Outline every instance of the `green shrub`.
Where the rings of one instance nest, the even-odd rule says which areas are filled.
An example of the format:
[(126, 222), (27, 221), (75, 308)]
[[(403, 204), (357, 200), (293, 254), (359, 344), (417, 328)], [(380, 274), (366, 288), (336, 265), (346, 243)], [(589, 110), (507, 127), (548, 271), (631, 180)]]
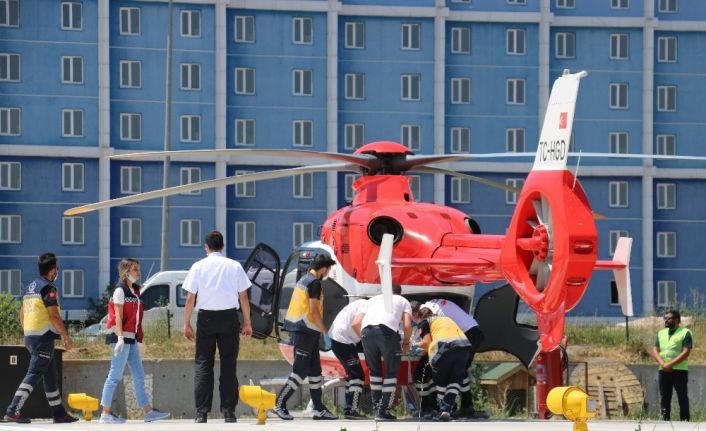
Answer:
[(8, 294), (2, 293), (4, 294), (0, 294), (0, 342), (3, 344), (12, 344), (20, 342), (23, 337), (23, 330), (19, 320), (19, 312), (21, 305), (21, 301)]
[(115, 288), (114, 284), (109, 284), (104, 292), (100, 296), (98, 299), (88, 298), (87, 317), (85, 324), (88, 325), (99, 322), (108, 312), (108, 303), (111, 297)]

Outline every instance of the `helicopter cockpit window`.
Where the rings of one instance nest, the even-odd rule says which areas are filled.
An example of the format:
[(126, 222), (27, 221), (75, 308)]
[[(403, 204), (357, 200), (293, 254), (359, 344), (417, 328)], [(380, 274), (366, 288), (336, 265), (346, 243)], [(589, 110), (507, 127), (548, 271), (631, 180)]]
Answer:
[(266, 252), (262, 251), (257, 254), (248, 271), (247, 275), (253, 284), (250, 290), (250, 302), (261, 311), (267, 313), (271, 312), (274, 300), (275, 285), (276, 277), (275, 271), (276, 263), (272, 255)]

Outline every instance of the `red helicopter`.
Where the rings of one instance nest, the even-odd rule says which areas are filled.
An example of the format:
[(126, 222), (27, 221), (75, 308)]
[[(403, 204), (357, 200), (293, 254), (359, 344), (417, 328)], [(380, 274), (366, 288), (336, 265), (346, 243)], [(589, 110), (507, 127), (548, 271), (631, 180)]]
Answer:
[[(510, 153), (455, 155), (414, 155), (405, 145), (384, 141), (367, 144), (352, 154), (283, 150), (213, 150), (150, 152), (116, 155), (114, 159), (128, 159), (170, 157), (193, 161), (197, 155), (221, 156), (262, 155), (329, 159), (340, 163), (298, 167), (211, 180), (128, 196), (70, 209), (64, 213), (70, 215), (206, 188), (291, 176), (303, 173), (347, 170), (363, 174), (353, 185), (355, 193), (352, 203), (329, 215), (322, 226), (319, 248), (302, 248), (295, 253), (283, 271), (279, 270), (279, 257), (265, 246), (258, 246), (246, 265), (256, 287), (252, 292), (254, 328), (262, 321), (261, 336), (268, 336), (281, 308), (286, 308), (287, 298), (281, 286), (294, 281), (309, 259), (322, 250), (331, 254), (340, 264), (330, 278), (342, 291), (330, 296), (324, 291), (327, 324), (352, 296), (371, 296), (382, 292), (391, 296), (391, 281), (403, 285), (403, 295), (416, 298), (446, 296), (461, 299), (467, 310), (474, 283), (507, 280), (512, 290), (492, 291), (479, 301), (475, 314), (486, 334), (498, 326), (496, 335), (485, 336), (492, 341), (480, 351), (499, 349), (514, 353), (527, 366), (535, 359), (541, 418), (547, 410), (542, 402), (551, 388), (562, 384), (560, 347), (564, 341), (564, 317), (582, 298), (594, 269), (613, 270), (624, 315), (632, 315), (629, 272), (630, 238), (621, 238), (612, 261), (597, 260), (598, 242), (594, 216), (581, 185), (566, 167), (579, 81), (587, 72), (572, 74), (566, 72), (555, 81), (551, 92), (533, 167), (522, 188), (514, 214), (505, 235), (482, 234), (476, 223), (464, 212), (442, 205), (414, 202), (405, 172), (419, 172), (459, 176), (506, 189), (507, 185), (429, 165), (439, 163), (495, 157), (527, 157), (529, 153)], [(537, 331), (515, 322), (518, 296), (536, 313)], [(331, 355), (322, 355), (322, 367), (331, 375), (342, 375), (342, 369)], [(408, 382), (412, 360), (401, 370), (400, 383)], [(282, 351), (291, 362), (291, 345), (282, 342)], [(512, 331), (497, 319), (506, 319), (516, 331)], [(582, 154), (587, 157), (606, 155)]]

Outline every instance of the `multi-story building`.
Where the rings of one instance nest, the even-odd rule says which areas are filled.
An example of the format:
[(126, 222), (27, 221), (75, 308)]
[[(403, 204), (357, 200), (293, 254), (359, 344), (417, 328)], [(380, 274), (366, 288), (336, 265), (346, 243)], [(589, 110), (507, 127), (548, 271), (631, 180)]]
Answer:
[[(36, 256), (49, 249), (60, 256), (63, 308), (82, 311), (115, 277), (115, 264), (124, 255), (140, 259), (145, 274), (159, 270), (162, 200), (153, 200), (68, 218), (62, 212), (72, 206), (161, 188), (164, 168), (160, 159), (109, 161), (108, 154), (165, 149), (165, 134), (171, 149), (253, 148), (351, 152), (368, 141), (397, 140), (420, 154), (534, 151), (551, 83), (565, 69), (589, 71), (580, 88), (572, 148), (583, 152), (706, 155), (699, 138), (706, 135), (706, 110), (699, 108), (705, 85), (706, 3), (671, 0), (293, 0), (270, 1), (222, 0), (177, 1), (173, 2), (171, 128), (165, 129), (169, 2), (128, 0), (0, 0), (0, 291), (14, 293), (36, 274)], [(601, 258), (609, 258), (620, 235), (635, 238), (631, 263), (634, 303), (639, 314), (648, 314), (675, 301), (690, 303), (704, 293), (702, 243), (706, 243), (706, 201), (698, 197), (706, 190), (706, 166), (699, 162), (604, 158), (583, 160), (575, 167), (595, 210), (608, 218), (598, 221)], [(257, 242), (270, 243), (284, 258), (293, 246), (314, 238), (327, 213), (351, 200), (352, 173), (316, 173), (173, 196), (170, 200), (168, 268), (181, 270), (203, 255), (203, 235), (214, 227), (226, 233), (227, 255), (242, 261)], [(411, 178), (415, 199), (452, 205), (472, 215), (486, 233), (504, 233), (517, 196), (466, 180), (422, 174)], [(202, 158), (171, 161), (171, 185), (296, 165), (299, 158)], [(521, 187), (531, 162), (467, 162), (450, 164), (455, 169)], [(620, 315), (609, 273), (598, 273), (574, 314)]]

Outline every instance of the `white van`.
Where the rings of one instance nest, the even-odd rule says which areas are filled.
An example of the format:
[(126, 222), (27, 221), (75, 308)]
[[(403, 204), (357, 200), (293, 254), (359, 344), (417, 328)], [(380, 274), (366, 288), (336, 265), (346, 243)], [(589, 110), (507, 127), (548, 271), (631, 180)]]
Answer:
[[(141, 299), (145, 309), (143, 321), (143, 327), (160, 324), (165, 325), (169, 324), (172, 332), (182, 332), (183, 326), (183, 313), (186, 300), (186, 291), (182, 290), (182, 285), (187, 273), (186, 269), (179, 271), (167, 271), (159, 272), (148, 278), (143, 285), (141, 291)], [(195, 312), (192, 318), (192, 325), (195, 325)]]

